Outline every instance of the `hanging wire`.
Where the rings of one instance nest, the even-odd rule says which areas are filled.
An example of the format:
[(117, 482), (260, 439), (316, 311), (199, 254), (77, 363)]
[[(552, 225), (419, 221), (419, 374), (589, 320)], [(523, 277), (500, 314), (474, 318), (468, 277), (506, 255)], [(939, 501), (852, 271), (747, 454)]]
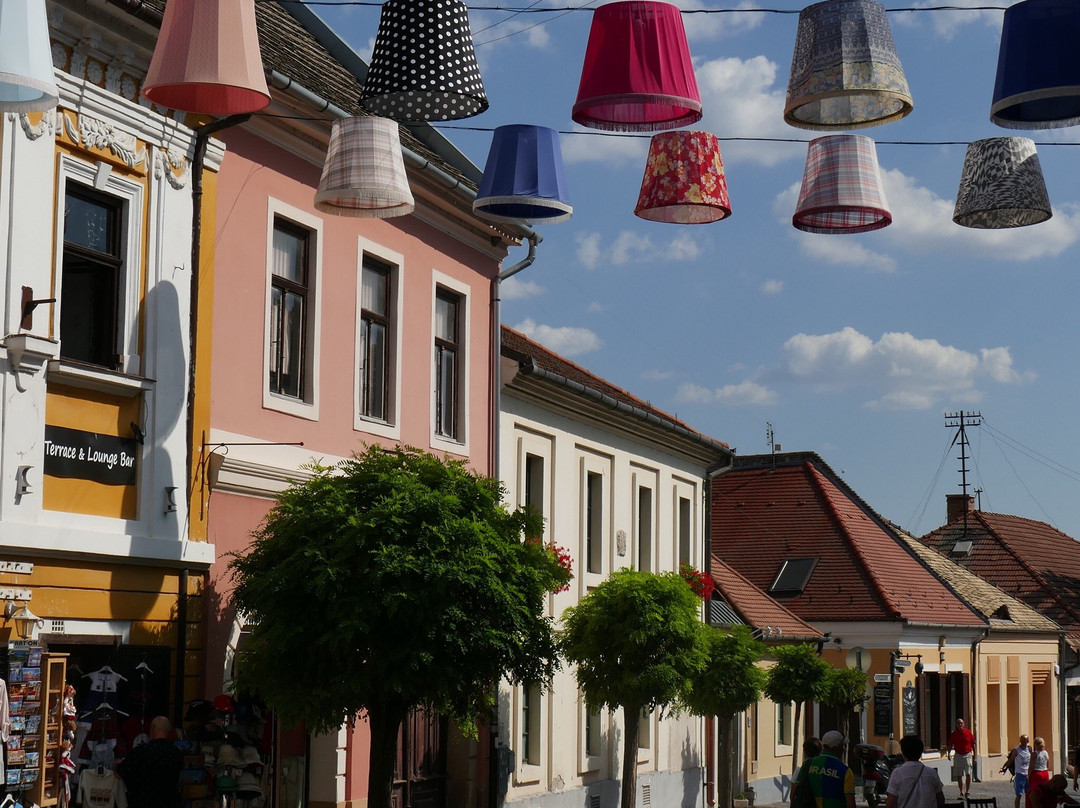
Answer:
[[(512, 12), (513, 14), (572, 12), (594, 9), (589, 8), (595, 0), (580, 6), (550, 6), (536, 9), (536, 3), (524, 7), (472, 4), (467, 6), (468, 10), (483, 11)], [(687, 9), (680, 8), (681, 14), (730, 14), (755, 13), (785, 15), (799, 14), (801, 9), (759, 8), (709, 8)], [(886, 12), (965, 11), (1005, 11), (1008, 5), (966, 6), (943, 5), (885, 8)], [(338, 6), (381, 7), (384, 0), (256, 0), (256, 2), (273, 2), (283, 4), (295, 4), (309, 6)]]
[(1019, 473), (1001, 444), (998, 440), (997, 435), (993, 432), (988, 433), (994, 441), (1002, 455), (1003, 458), (1010, 468), (1018, 481), (1028, 495), (1045, 517), (1047, 522), (1057, 529), (1057, 525), (1033, 493)]
[(946, 460), (949, 455), (954, 444), (950, 443), (945, 449), (940, 460), (937, 468), (921, 499), (916, 505), (911, 517), (909, 517), (910, 532), (914, 535), (918, 535), (918, 530), (930, 501), (933, 492), (941, 475), (942, 470)]

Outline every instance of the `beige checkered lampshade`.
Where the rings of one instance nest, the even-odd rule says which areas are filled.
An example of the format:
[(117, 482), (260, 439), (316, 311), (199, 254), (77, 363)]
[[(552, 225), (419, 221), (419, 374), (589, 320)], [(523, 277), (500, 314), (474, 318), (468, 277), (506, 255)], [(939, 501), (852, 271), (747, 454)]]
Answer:
[(414, 199), (411, 193), (403, 161), (398, 125), (395, 121), (386, 118), (361, 116), (341, 119), (334, 122), (321, 178), (314, 202), (316, 208), (325, 212), (354, 217), (385, 218), (409, 214), (414, 210)]

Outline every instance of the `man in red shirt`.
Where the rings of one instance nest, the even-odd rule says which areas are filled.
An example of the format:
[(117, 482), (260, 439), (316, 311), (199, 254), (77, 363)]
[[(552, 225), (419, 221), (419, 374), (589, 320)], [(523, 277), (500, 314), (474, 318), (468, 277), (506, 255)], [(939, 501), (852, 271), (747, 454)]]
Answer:
[(948, 755), (952, 761), (952, 776), (957, 782), (961, 797), (965, 797), (969, 794), (976, 743), (973, 733), (965, 727), (964, 719), (957, 718), (956, 729), (947, 737)]

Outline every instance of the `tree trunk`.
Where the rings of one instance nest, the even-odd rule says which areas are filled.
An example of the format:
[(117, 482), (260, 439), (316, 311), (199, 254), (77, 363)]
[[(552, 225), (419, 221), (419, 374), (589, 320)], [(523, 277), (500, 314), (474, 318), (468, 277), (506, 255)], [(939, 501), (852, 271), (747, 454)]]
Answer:
[(792, 797), (794, 784), (800, 764), (799, 758), (802, 747), (802, 737), (800, 731), (800, 720), (802, 712), (802, 702), (796, 701), (795, 705), (792, 732), (792, 758), (793, 762), (792, 766), (791, 781), (792, 788), (789, 792), (788, 799)]
[(734, 791), (735, 769), (739, 756), (734, 746), (734, 742), (736, 735), (734, 731), (734, 718), (730, 716), (719, 716), (718, 721), (720, 732), (720, 740), (721, 758), (718, 766), (717, 789), (717, 808), (731, 808)]
[(396, 699), (387, 703), (372, 705), (368, 710), (368, 717), (371, 739), (369, 760), (368, 808), (391, 808), (399, 728), (407, 713), (404, 704)]
[(636, 801), (637, 755), (640, 729), (641, 709), (639, 705), (623, 705), (625, 730), (624, 752), (620, 808), (635, 808)]

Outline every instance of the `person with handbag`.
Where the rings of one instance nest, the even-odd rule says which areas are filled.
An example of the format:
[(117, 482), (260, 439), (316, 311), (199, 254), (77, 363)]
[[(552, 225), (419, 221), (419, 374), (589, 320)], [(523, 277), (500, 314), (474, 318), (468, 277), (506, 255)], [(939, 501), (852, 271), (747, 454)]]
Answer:
[(945, 802), (944, 787), (937, 771), (921, 762), (924, 746), (923, 740), (915, 735), (907, 735), (900, 740), (900, 750), (905, 762), (892, 771), (887, 792), (886, 808), (942, 808)]

